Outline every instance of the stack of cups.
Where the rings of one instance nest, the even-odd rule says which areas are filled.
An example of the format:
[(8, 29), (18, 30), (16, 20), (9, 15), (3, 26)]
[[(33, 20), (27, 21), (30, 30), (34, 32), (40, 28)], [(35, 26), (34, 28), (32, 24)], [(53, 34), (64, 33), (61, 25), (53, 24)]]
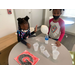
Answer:
[(43, 45), (40, 46), (41, 53), (42, 53), (47, 57), (51, 56), (50, 55), (46, 49), (45, 51), (45, 46)]
[(57, 47), (56, 46), (52, 46), (52, 50), (53, 58), (55, 61), (57, 59), (59, 55), (59, 51), (57, 51)]

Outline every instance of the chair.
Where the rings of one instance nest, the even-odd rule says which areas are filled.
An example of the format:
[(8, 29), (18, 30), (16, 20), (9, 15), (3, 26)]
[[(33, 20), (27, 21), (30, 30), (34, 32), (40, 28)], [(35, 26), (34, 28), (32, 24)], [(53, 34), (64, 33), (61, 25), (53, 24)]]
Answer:
[(72, 64), (75, 65), (75, 52), (71, 51), (69, 51), (72, 58)]
[(72, 59), (72, 64), (75, 65), (75, 43), (72, 49), (72, 51), (69, 51), (71, 55)]
[[(30, 27), (30, 32), (33, 32), (34, 31), (34, 27)], [(34, 34), (30, 36), (34, 37), (36, 36), (36, 33), (35, 32)]]
[(34, 31), (34, 27), (30, 27), (30, 32), (33, 32)]

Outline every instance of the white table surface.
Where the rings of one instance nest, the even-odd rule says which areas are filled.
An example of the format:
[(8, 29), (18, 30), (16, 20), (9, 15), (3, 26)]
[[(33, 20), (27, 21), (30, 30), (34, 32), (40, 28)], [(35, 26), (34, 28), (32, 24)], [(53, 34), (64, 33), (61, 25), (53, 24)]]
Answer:
[[(9, 55), (8, 60), (8, 64), (11, 65), (20, 65), (13, 59), (16, 57), (20, 54), (26, 50), (30, 52), (30, 53), (34, 55), (40, 59), (37, 63), (36, 65), (72, 65), (72, 60), (69, 52), (65, 46), (61, 44), (60, 48), (59, 46), (57, 50), (60, 52), (59, 58), (58, 56), (57, 60), (54, 60), (52, 54), (52, 48), (51, 44), (56, 42), (54, 41), (56, 40), (49, 39), (49, 43), (47, 45), (43, 42), (45, 41), (44, 37), (33, 37), (31, 38), (27, 38), (29, 39), (25, 40), (31, 44), (31, 48), (29, 49), (23, 44), (20, 42), (14, 46)], [(34, 52), (33, 45), (35, 42), (38, 42), (40, 46), (41, 45), (44, 44), (46, 50), (49, 52), (50, 56), (48, 59), (45, 55), (44, 56), (41, 52), (39, 47), (39, 49), (36, 53), (35, 50)], [(36, 40), (37, 39), (39, 40)]]

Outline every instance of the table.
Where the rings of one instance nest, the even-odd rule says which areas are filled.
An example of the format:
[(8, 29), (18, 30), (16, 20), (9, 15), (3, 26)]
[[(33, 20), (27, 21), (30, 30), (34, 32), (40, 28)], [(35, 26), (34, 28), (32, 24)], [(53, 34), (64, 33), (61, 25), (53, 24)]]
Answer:
[[(54, 60), (52, 56), (52, 48), (51, 44), (56, 42), (54, 41), (56, 40), (49, 39), (49, 43), (47, 44), (44, 43), (45, 39), (44, 37), (31, 37), (33, 38), (28, 38), (26, 41), (30, 43), (32, 47), (29, 49), (23, 44), (20, 42), (14, 46), (9, 55), (8, 60), (8, 64), (11, 65), (20, 65), (13, 59), (16, 57), (20, 54), (26, 50), (28, 51), (40, 59), (37, 63), (36, 65), (72, 65), (72, 59), (69, 52), (65, 46), (61, 44), (61, 45), (62, 46), (58, 47), (58, 51), (60, 52), (59, 58), (58, 56), (57, 60)], [(39, 47), (39, 50), (36, 52), (35, 50), (34, 52), (33, 45), (36, 41), (37, 43), (38, 41), (39, 45), (43, 44), (48, 52), (49, 52), (50, 56), (48, 59), (45, 55), (44, 56), (41, 52)]]

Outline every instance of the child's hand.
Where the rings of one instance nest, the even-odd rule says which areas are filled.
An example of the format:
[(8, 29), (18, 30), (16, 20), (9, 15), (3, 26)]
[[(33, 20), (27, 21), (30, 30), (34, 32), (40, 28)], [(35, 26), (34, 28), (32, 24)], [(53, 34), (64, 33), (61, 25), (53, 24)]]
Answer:
[(31, 48), (31, 46), (28, 42), (27, 44), (27, 47), (30, 48)]
[(57, 47), (61, 46), (61, 45), (60, 41), (56, 41), (55, 43)]
[(37, 30), (37, 24), (34, 31), (35, 33)]

